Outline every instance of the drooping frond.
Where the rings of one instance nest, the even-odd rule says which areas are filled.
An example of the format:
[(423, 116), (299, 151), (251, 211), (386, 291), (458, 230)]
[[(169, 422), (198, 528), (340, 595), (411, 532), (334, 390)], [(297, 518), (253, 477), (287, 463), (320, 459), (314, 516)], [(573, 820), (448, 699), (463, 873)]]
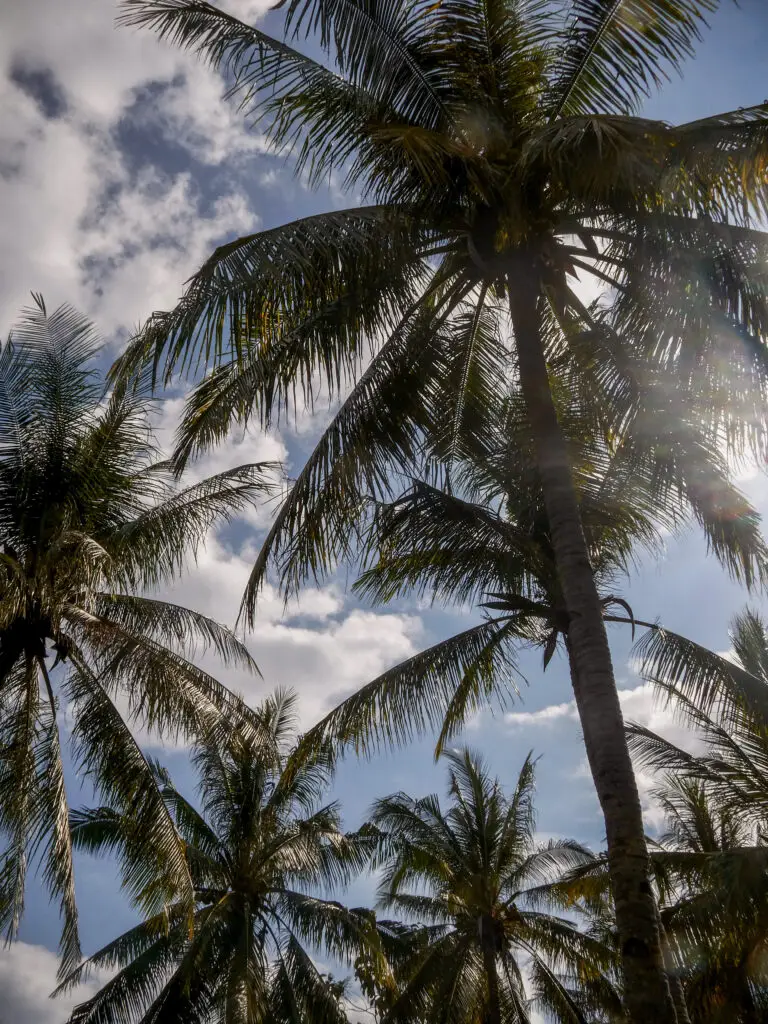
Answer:
[(755, 676), (731, 660), (715, 653), (688, 639), (661, 627), (655, 627), (648, 630), (637, 642), (633, 652), (640, 664), (642, 675), (675, 687), (707, 715), (721, 707), (737, 705), (745, 706), (768, 722), (768, 687), (760, 676)]
[(274, 474), (278, 467), (272, 463), (254, 463), (233, 468), (182, 489), (145, 511), (116, 531), (112, 539), (119, 565), (119, 573), (130, 587), (151, 587), (180, 573), (190, 552), (198, 548), (215, 522), (227, 522), (253, 505), (257, 497), (269, 494), (276, 484)]
[[(380, 332), (383, 324), (395, 322), (412, 300), (423, 275), (422, 261), (430, 252), (431, 233), (422, 234), (410, 213), (373, 205), (316, 215), (230, 243), (216, 250), (191, 282), (179, 307), (171, 313), (155, 313), (113, 369), (113, 376), (127, 376), (149, 358), (164, 374), (203, 367), (209, 360), (233, 359), (240, 372), (251, 371), (250, 404), (265, 425), (283, 407), (296, 386), (309, 398), (318, 373), (325, 371), (327, 383), (338, 391), (349, 372), (364, 360), (368, 349), (362, 342)], [(189, 455), (194, 417), (180, 436), (181, 452)]]
[[(353, 747), (357, 753), (370, 753), (382, 743), (402, 744), (414, 736), (445, 724), (449, 726), (445, 738), (455, 734), (471, 713), (491, 703), (494, 695), (503, 702), (504, 679), (514, 692), (516, 663), (510, 643), (516, 635), (514, 622), (490, 619), (428, 649), (387, 671), (341, 703), (306, 734), (302, 745), (312, 749), (330, 740), (340, 748)], [(452, 705), (458, 694), (461, 700), (460, 708)]]
[(153, 598), (116, 594), (103, 594), (98, 596), (95, 611), (98, 616), (116, 624), (128, 633), (142, 635), (163, 646), (173, 647), (192, 658), (200, 651), (212, 649), (225, 665), (257, 672), (258, 668), (244, 642), (228, 627), (197, 611), (172, 603)]

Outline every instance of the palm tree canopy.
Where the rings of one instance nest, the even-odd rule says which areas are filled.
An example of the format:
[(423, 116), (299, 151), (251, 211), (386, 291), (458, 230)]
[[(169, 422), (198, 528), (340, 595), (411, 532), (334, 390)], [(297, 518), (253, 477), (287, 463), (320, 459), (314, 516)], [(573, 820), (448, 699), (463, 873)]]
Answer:
[(525, 964), (534, 984), (560, 999), (563, 1011), (558, 1020), (579, 1021), (559, 974), (601, 972), (607, 950), (562, 918), (543, 913), (529, 905), (527, 891), (566, 870), (592, 860), (592, 855), (577, 843), (566, 840), (535, 843), (534, 792), (534, 762), (530, 754), (524, 762), (514, 789), (508, 796), (479, 756), (466, 748), (444, 755), (448, 764), (449, 806), (443, 808), (437, 795), (413, 798), (401, 792), (376, 802), (371, 819), (378, 834), (378, 858), (381, 863), (379, 907), (422, 929), (404, 934), (411, 948), (410, 959), (396, 973), (399, 989), (384, 1018), (388, 1020), (468, 1021), (481, 1022), (492, 1020), (528, 1022), (530, 1007), (523, 976)]
[[(468, 716), (495, 700), (514, 699), (520, 677), (517, 655), (522, 646), (542, 646), (545, 668), (568, 631), (568, 620), (526, 416), (519, 400), (510, 400), (496, 419), (487, 418), (481, 437), (472, 431), (459, 434), (448, 470), (416, 482), (396, 501), (376, 506), (366, 547), (366, 568), (353, 587), (359, 594), (383, 603), (414, 591), (419, 597), (462, 607), (481, 605), (483, 621), (388, 670), (330, 712), (306, 735), (305, 744), (330, 741), (366, 752), (382, 740), (402, 742), (429, 729), (439, 729), (437, 751), (462, 728)], [(635, 625), (633, 611), (620, 596), (620, 583), (634, 565), (638, 550), (659, 551), (663, 532), (677, 529), (685, 519), (676, 495), (662, 493), (655, 482), (652, 456), (642, 461), (621, 448), (617, 451), (590, 430), (583, 404), (561, 395), (558, 413), (568, 442), (584, 533), (606, 617)], [(750, 508), (725, 475), (717, 485), (748, 510), (741, 522), (731, 521), (727, 545), (732, 557), (759, 576), (766, 561), (765, 546)], [(644, 658), (670, 657), (689, 641), (648, 621), (640, 622), (652, 637), (637, 647)], [(712, 654), (712, 671), (727, 672), (730, 665)]]
[[(237, 721), (246, 711), (229, 691), (188, 659), (198, 650), (212, 649), (228, 665), (255, 670), (251, 655), (230, 629), (195, 611), (148, 596), (145, 592), (173, 579), (202, 544), (210, 527), (252, 504), (268, 488), (269, 465), (245, 465), (186, 487), (179, 487), (154, 444), (147, 387), (106, 389), (94, 362), (99, 348), (92, 325), (67, 305), (49, 313), (39, 296), (0, 351), (0, 830), (8, 841), (0, 862), (0, 922), (14, 935), (21, 915), (27, 859), (40, 856), (49, 888), (60, 900), (65, 923), (62, 946), (64, 970), (79, 959), (67, 805), (58, 718), (62, 711), (72, 716), (71, 744), (75, 761), (102, 795), (133, 812), (137, 830), (169, 837), (172, 828), (148, 764), (133, 738), (131, 723), (172, 736), (200, 735), (220, 723), (222, 711)], [(173, 858), (177, 886), (190, 879), (178, 847)]]
[[(605, 436), (640, 453), (656, 450), (655, 480), (687, 501), (693, 493), (709, 512), (712, 546), (722, 545), (722, 523), (737, 515), (701, 471), (703, 459), (765, 453), (768, 311), (765, 235), (754, 227), (767, 208), (768, 106), (762, 105), (676, 126), (636, 116), (643, 94), (689, 52), (711, 3), (707, 0), (575, 0), (560, 7), (545, 0), (511, 0), (499, 5), (478, 0), (285, 0), (285, 42), (197, 0), (124, 0), (125, 21), (147, 25), (226, 70), (246, 107), (276, 147), (291, 150), (313, 183), (336, 170), (367, 206), (314, 216), (230, 243), (216, 251), (190, 283), (176, 311), (153, 317), (116, 372), (123, 375), (148, 361), (158, 372), (212, 361), (215, 370), (192, 396), (179, 440), (177, 464), (227, 430), (232, 418), (271, 421), (294, 395), (311, 402), (319, 378), (342, 403), (280, 509), (254, 567), (244, 603), (250, 619), (267, 569), (276, 564), (287, 592), (354, 552), (364, 495), (401, 490), (396, 472), (419, 462), (446, 418), (461, 426), (508, 379), (518, 384), (531, 421), (561, 582), (572, 619), (570, 639), (580, 682), (575, 694), (592, 771), (605, 819), (626, 968), (628, 1013), (641, 1024), (653, 1013), (674, 1020), (649, 887), (640, 806), (624, 738), (613, 669), (553, 396), (554, 380), (591, 396), (594, 418)], [(586, 302), (576, 283), (579, 278), (610, 290), (610, 304)], [(296, 47), (318, 41), (327, 56), (319, 61)], [(737, 560), (733, 566), (748, 584), (754, 581)]]
[[(345, 1024), (337, 992), (311, 958), (317, 948), (343, 961), (368, 948), (376, 955), (367, 913), (348, 910), (327, 898), (329, 890), (346, 882), (369, 862), (371, 843), (365, 836), (342, 833), (338, 805), (322, 802), (331, 775), (328, 756), (298, 761), (290, 755), (295, 741), (295, 699), (279, 692), (254, 711), (255, 729), (199, 746), (193, 760), (199, 776), (199, 809), (182, 796), (162, 769), (156, 768), (163, 798), (183, 845), (194, 887), (194, 912), (191, 922), (186, 901), (178, 899), (163, 916), (150, 917), (85, 960), (64, 980), (60, 990), (85, 980), (95, 966), (118, 970), (93, 998), (75, 1008), (70, 1024), (127, 1024), (140, 1021), (195, 1022), (219, 1020), (224, 1024), (260, 1024), (264, 1022)], [(120, 854), (125, 880), (139, 891), (166, 884), (159, 874), (164, 860), (150, 838), (139, 851), (130, 840), (132, 829), (125, 816), (110, 806), (75, 813), (72, 833), (78, 848), (94, 852), (112, 849)]]
[[(179, 438), (178, 462), (222, 436), (233, 418), (271, 420), (294, 395), (311, 402), (320, 376), (334, 396), (354, 383), (284, 504), (253, 573), (247, 604), (249, 614), (269, 560), (277, 560), (288, 588), (350, 553), (361, 493), (386, 491), (399, 468), (417, 462), (437, 423), (462, 424), (515, 370), (504, 298), (518, 287), (543, 294), (546, 353), (553, 373), (591, 396), (593, 411), (609, 435), (640, 451), (656, 446), (656, 481), (710, 505), (710, 514), (737, 511), (699, 472), (701, 456), (763, 447), (766, 368), (766, 238), (752, 224), (766, 208), (767, 106), (758, 106), (675, 127), (636, 116), (640, 102), (689, 54), (714, 0), (612, 4), (576, 0), (557, 9), (541, 0), (514, 0), (503, 4), (288, 0), (284, 5), (288, 44), (198, 0), (124, 0), (124, 22), (147, 26), (225, 70), (245, 108), (277, 147), (289, 148), (314, 182), (338, 171), (371, 205), (310, 217), (227, 244), (212, 254), (173, 313), (154, 315), (121, 366), (124, 372), (147, 359), (167, 373), (213, 360), (216, 368), (192, 395)], [(609, 308), (582, 300), (573, 288), (578, 276), (612, 288), (615, 300)], [(322, 64), (296, 47), (318, 39), (328, 57)]]

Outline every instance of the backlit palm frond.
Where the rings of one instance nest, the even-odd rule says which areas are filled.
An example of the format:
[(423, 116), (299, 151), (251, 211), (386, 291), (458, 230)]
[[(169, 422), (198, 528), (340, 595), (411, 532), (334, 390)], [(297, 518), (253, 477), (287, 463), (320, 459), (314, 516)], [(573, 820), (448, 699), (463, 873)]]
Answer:
[(379, 553), (378, 561), (363, 573), (355, 584), (355, 591), (377, 601), (389, 601), (413, 589), (422, 596), (428, 593), (436, 599), (461, 603), (479, 600), (480, 595), (506, 590), (525, 592), (536, 573), (540, 552), (527, 529), (485, 504), (472, 503), (418, 480), (409, 492), (381, 509), (376, 518), (374, 540)]
[(94, 610), (97, 616), (115, 624), (128, 633), (142, 635), (164, 647), (173, 647), (192, 659), (200, 651), (213, 650), (225, 665), (258, 673), (258, 668), (244, 642), (229, 628), (201, 613), (173, 603), (153, 598), (116, 594), (100, 594)]
[(84, 316), (66, 303), (49, 313), (41, 297), (36, 296), (34, 305), (24, 310), (12, 333), (15, 355), (27, 361), (32, 391), (30, 412), (43, 420), (47, 431), (54, 444), (63, 444), (85, 409), (99, 401), (101, 389), (94, 379), (90, 363), (100, 347), (94, 325)]
[(341, 749), (350, 745), (359, 753), (373, 752), (381, 743), (402, 744), (412, 737), (442, 725), (457, 691), (464, 693), (462, 713), (452, 722), (451, 735), (470, 713), (488, 705), (495, 694), (502, 700), (503, 679), (515, 692), (514, 679), (517, 673), (512, 643), (516, 637), (515, 623), (501, 619), (490, 619), (430, 648), (387, 671), (341, 703), (306, 734), (302, 744), (312, 750), (330, 740)]
[(341, 960), (349, 959), (364, 945), (372, 940), (368, 913), (347, 908), (336, 902), (292, 890), (287, 888), (277, 895), (278, 913), (299, 940), (310, 947), (323, 950), (329, 955)]
[(230, 520), (253, 506), (257, 499), (270, 493), (275, 485), (276, 463), (254, 463), (230, 469), (180, 490), (144, 512), (115, 532), (112, 541), (115, 553), (116, 576), (130, 586), (153, 587), (180, 574), (190, 551), (195, 551), (203, 541), (214, 523)]
[(145, 728), (169, 739), (202, 737), (222, 726), (222, 716), (232, 725), (248, 724), (252, 717), (250, 710), (237, 696), (207, 672), (187, 660), (184, 656), (146, 636), (128, 631), (113, 621), (92, 616), (75, 609), (68, 609), (72, 639), (84, 650), (105, 691), (113, 699), (125, 701), (129, 714)]
[(768, 628), (760, 615), (750, 609), (746, 610), (735, 617), (731, 625), (730, 636), (734, 651), (742, 666), (750, 675), (768, 685)]
[(753, 675), (732, 660), (717, 654), (672, 631), (657, 626), (649, 629), (638, 641), (633, 652), (638, 661), (643, 675), (675, 688), (706, 714), (717, 713), (718, 709), (733, 706), (744, 707), (768, 721), (768, 688), (761, 677)]
[[(63, 924), (59, 948), (59, 977), (74, 967), (82, 957), (79, 939), (78, 920), (67, 791), (62, 760), (61, 741), (57, 717), (58, 707), (55, 701), (50, 703), (39, 727), (38, 746), (36, 753), (37, 773), (41, 781), (34, 799), (35, 826), (30, 845), (30, 857), (39, 855), (44, 864), (43, 880), (51, 895), (58, 897), (60, 914)], [(43, 664), (40, 671), (47, 675), (47, 670)]]
[(2, 722), (2, 758), (0, 762), (0, 826), (7, 839), (3, 853), (0, 892), (0, 918), (9, 940), (17, 935), (24, 908), (26, 879), (31, 840), (37, 826), (40, 778), (37, 771), (38, 721), (43, 707), (37, 675), (37, 666), (31, 658), (15, 666), (14, 674), (6, 681), (6, 701), (12, 701), (12, 710), (7, 710)]
[[(298, 386), (306, 396), (311, 395), (318, 373), (325, 370), (329, 386), (338, 388), (351, 370), (359, 366), (368, 349), (360, 341), (377, 336), (384, 323), (393, 323), (412, 301), (423, 274), (422, 260), (430, 251), (430, 234), (421, 233), (408, 211), (392, 211), (384, 207), (372, 206), (315, 215), (228, 244), (217, 249), (191, 281), (180, 305), (171, 313), (155, 313), (113, 368), (113, 376), (128, 376), (149, 359), (167, 376), (174, 372), (197, 369), (211, 361), (233, 360), (245, 370), (253, 366), (250, 403), (265, 425), (278, 413)], [(189, 452), (190, 430), (180, 436), (181, 450)]]
[(344, 1024), (348, 1020), (341, 1003), (311, 957), (300, 943), (291, 935), (279, 952), (279, 959), (271, 994), (271, 1018), (283, 1024)]
[[(149, 27), (178, 46), (191, 50), (225, 74), (231, 82), (230, 94), (239, 97), (241, 108), (252, 121), (264, 127), (272, 143), (279, 148), (302, 147), (305, 154), (302, 163), (321, 176), (342, 163), (350, 151), (347, 135), (350, 122), (361, 126), (368, 120), (391, 110), (384, 97), (353, 86), (331, 69), (294, 48), (202, 0), (123, 0), (120, 20), (123, 25)], [(321, 147), (325, 162), (320, 169), (317, 150)], [(325, 137), (320, 133), (324, 124)]]
[[(673, 128), (677, 150), (672, 158), (681, 168), (681, 191), (688, 191), (695, 200), (727, 211), (730, 219), (736, 224), (750, 224), (765, 214), (768, 197), (765, 182), (765, 169), (768, 156), (768, 103), (725, 112)], [(751, 240), (762, 248), (765, 240), (755, 233)]]
[(561, 50), (554, 65), (550, 116), (554, 118), (576, 115), (596, 109), (622, 114), (635, 113), (651, 88), (660, 86), (672, 70), (677, 70), (684, 59), (690, 56), (704, 26), (706, 15), (717, 9), (717, 0), (685, 0), (672, 4), (659, 0), (572, 0), (563, 32)]
[(76, 820), (72, 836), (77, 847), (99, 851), (104, 844), (125, 854), (121, 857), (124, 889), (149, 915), (159, 912), (177, 900), (191, 908), (193, 890), (183, 846), (161, 792), (155, 772), (98, 678), (84, 660), (75, 655), (68, 685), (68, 693), (76, 718), (73, 736), (74, 752), (82, 769), (87, 773), (99, 795), (110, 802), (120, 812), (99, 813)]
[(256, 600), (270, 562), (276, 562), (286, 593), (294, 591), (307, 575), (319, 577), (356, 550), (370, 495), (392, 495), (397, 480), (417, 456), (429, 416), (434, 415), (434, 361), (442, 360), (450, 334), (449, 313), (460, 303), (465, 286), (434, 301), (428, 297), (408, 312), (372, 360), (320, 438), (281, 507), (260, 552), (244, 596), (243, 608), (249, 622), (253, 622)]

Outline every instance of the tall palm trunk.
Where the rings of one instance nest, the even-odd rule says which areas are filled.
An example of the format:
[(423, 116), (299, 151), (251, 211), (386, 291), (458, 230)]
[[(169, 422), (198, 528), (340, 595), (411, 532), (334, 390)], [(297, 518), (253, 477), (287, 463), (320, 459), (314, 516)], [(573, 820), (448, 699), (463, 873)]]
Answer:
[(484, 1019), (484, 1024), (502, 1024), (501, 1015), (501, 1005), (499, 985), (497, 972), (495, 942), (492, 930), (493, 921), (489, 914), (487, 920), (481, 921), (481, 942), (484, 968), (488, 987), (488, 1003)]
[(624, 976), (625, 1008), (633, 1024), (669, 1024), (677, 1019), (663, 963), (657, 910), (650, 883), (650, 864), (646, 847), (640, 801), (629, 754), (601, 607), (582, 528), (567, 448), (552, 399), (541, 336), (539, 306), (541, 291), (536, 257), (524, 252), (514, 263), (509, 276), (509, 301), (519, 365), (520, 383), (531, 428), (556, 564), (569, 620), (568, 636), (573, 668), (574, 692), (592, 776), (605, 820), (609, 866)]

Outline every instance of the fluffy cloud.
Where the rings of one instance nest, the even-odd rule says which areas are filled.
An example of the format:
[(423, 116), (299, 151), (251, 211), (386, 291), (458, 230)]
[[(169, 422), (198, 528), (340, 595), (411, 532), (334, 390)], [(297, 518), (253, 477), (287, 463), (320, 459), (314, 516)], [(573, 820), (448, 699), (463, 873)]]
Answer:
[[(299, 601), (286, 606), (273, 587), (267, 586), (260, 600), (256, 624), (247, 641), (262, 673), (262, 679), (241, 673), (227, 673), (210, 663), (211, 670), (253, 704), (277, 686), (293, 688), (300, 694), (301, 725), (308, 726), (356, 688), (420, 649), (422, 626), (418, 616), (378, 613), (347, 606), (337, 587), (306, 588)], [(191, 570), (163, 596), (199, 610), (222, 622), (234, 623), (252, 565), (254, 552), (249, 546), (238, 552), (228, 549), (213, 536)]]
[(0, 947), (0, 1024), (64, 1024), (74, 1006), (94, 994), (103, 978), (97, 975), (89, 982), (74, 991), (52, 1000), (48, 997), (56, 985), (57, 955), (41, 946), (18, 942), (10, 946)]
[[(31, 0), (8, 7), (0, 40), (0, 105), (4, 114), (0, 130), (0, 200), (4, 213), (0, 231), (0, 315), (7, 326), (31, 289), (43, 291), (53, 304), (68, 299), (95, 317), (106, 332), (130, 327), (153, 310), (174, 303), (184, 280), (219, 240), (251, 230), (259, 223), (242, 188), (231, 174), (213, 202), (206, 201), (188, 173), (170, 173), (139, 151), (128, 161), (119, 134), (127, 125), (152, 123), (161, 135), (202, 163), (221, 165), (263, 148), (233, 105), (223, 103), (221, 79), (190, 56), (160, 42), (149, 32), (115, 28), (116, 5), (102, 0)], [(265, 5), (242, 0), (229, 6), (252, 18)]]

